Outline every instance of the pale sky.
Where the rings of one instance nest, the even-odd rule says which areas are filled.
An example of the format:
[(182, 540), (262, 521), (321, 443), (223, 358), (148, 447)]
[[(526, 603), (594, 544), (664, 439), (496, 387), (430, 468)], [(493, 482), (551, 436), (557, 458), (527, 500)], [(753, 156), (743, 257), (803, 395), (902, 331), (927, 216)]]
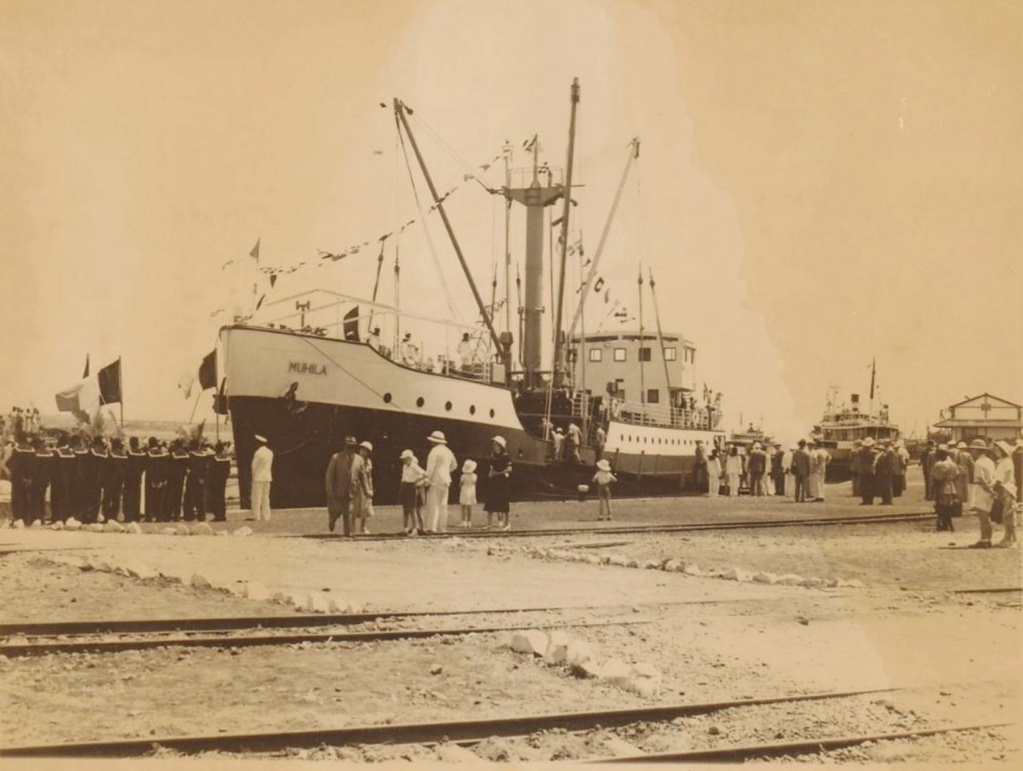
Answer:
[[(574, 229), (594, 251), (633, 137), (642, 138), (642, 156), (624, 195), (600, 273), (634, 312), (638, 263), (654, 270), (664, 326), (697, 342), (697, 380), (723, 392), (732, 424), (742, 415), (791, 440), (819, 419), (828, 385), (867, 395), (870, 359), (877, 356), (881, 397), (907, 431), (922, 431), (941, 407), (986, 391), (1023, 403), (1019, 250), (1023, 241), (1023, 10), (1018, 2), (901, 2), (577, 0), (486, 2), (481, 0), (160, 2), (0, 0), (0, 169), (0, 265), (0, 407), (32, 403), (52, 413), (54, 393), (77, 379), (88, 351), (94, 367), (123, 356), (127, 418), (186, 420), (192, 411), (175, 384), (212, 346), (225, 309), (251, 294), (248, 252), (260, 237), (264, 264), (318, 263), (317, 253), (373, 240), (415, 215), (404, 166), (396, 157), (393, 113), (378, 106), (398, 96), (415, 109), (413, 125), (441, 191), (462, 183), (463, 168), (431, 133), (472, 166), (492, 160), (507, 138), (518, 148), (514, 165), (526, 165), (521, 141), (538, 132), (549, 164), (564, 167), (570, 80), (580, 77)], [(450, 198), (450, 215), (476, 277), (488, 296), (493, 262), (503, 254), (501, 206), (471, 183)], [(446, 310), (422, 229), (410, 229), (401, 242), (403, 306), (431, 316)], [(314, 286), (370, 294), (377, 255), (372, 249), (326, 268), (308, 267), (277, 282), (276, 297)], [(428, 226), (465, 319), (475, 313), (449, 244), (433, 214)], [(521, 261), (522, 220), (513, 223), (513, 256)], [(381, 298), (393, 298), (388, 252)], [(496, 165), (485, 180), (501, 185)]]

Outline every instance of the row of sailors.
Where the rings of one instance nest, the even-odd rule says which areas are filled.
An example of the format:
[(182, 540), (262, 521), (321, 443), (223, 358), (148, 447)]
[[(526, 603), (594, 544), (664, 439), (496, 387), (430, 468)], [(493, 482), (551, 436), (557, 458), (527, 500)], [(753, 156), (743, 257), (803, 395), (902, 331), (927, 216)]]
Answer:
[(13, 517), (28, 524), (37, 520), (66, 521), (72, 517), (84, 523), (102, 522), (106, 520), (168, 522), (182, 519), (204, 521), (208, 513), (217, 522), (226, 519), (226, 483), (232, 467), (226, 444), (219, 441), (213, 449), (201, 441), (174, 440), (168, 448), (152, 436), (144, 448), (137, 437), (131, 437), (127, 449), (118, 437), (109, 442), (98, 436), (90, 442), (82, 437), (63, 437), (49, 443), (41, 436), (19, 435), (6, 463), (11, 482), (11, 509)]

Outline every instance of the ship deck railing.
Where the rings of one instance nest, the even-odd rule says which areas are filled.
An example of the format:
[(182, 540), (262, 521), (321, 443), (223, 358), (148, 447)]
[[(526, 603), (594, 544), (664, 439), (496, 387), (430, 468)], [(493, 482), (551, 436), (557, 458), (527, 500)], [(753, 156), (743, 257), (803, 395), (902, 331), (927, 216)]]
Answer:
[(711, 408), (693, 409), (677, 407), (673, 405), (654, 404), (612, 399), (609, 406), (611, 419), (635, 425), (678, 429), (701, 430), (711, 430), (718, 427), (723, 416), (720, 411)]

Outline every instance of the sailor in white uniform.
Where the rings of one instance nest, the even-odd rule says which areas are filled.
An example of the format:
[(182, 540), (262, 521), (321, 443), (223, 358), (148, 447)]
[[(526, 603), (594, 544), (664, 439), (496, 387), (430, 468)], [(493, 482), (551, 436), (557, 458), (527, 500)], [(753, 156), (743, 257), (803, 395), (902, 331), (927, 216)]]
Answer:
[(267, 438), (256, 434), (255, 439), (260, 445), (253, 455), (251, 466), (252, 477), (251, 494), (251, 510), (256, 521), (264, 520), (269, 521), (271, 516), (270, 499), (270, 491), (272, 479), (272, 466), (274, 454), (267, 445)]

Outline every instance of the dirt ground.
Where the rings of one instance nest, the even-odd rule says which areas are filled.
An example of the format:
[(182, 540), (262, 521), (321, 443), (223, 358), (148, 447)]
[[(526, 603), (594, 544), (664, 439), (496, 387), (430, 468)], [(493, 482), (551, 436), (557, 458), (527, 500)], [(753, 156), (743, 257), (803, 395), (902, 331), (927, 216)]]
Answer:
[[(287, 538), (323, 531), (323, 512), (281, 512), (246, 537), (176, 536), (11, 530), (0, 532), (1, 621), (289, 614), (295, 611), (281, 604), (246, 600), (217, 589), (187, 586), (194, 573), (226, 587), (258, 579), (271, 591), (301, 596), (320, 591), (379, 612), (567, 607), (579, 610), (519, 615), (527, 623), (564, 628), (570, 637), (590, 643), (601, 657), (654, 665), (663, 677), (658, 691), (646, 698), (509, 650), (507, 633), (355, 644), (325, 643), (222, 650), (168, 648), (107, 654), (66, 654), (0, 661), (0, 744), (5, 746), (118, 738), (292, 730), (491, 717), (876, 688), (912, 689), (832, 701), (737, 709), (660, 724), (575, 735), (551, 732), (513, 740), (490, 740), (470, 750), (481, 760), (537, 762), (613, 755), (620, 740), (644, 752), (1016, 720), (1020, 705), (1020, 595), (1012, 592), (966, 593), (955, 591), (1020, 587), (1020, 551), (956, 549), (974, 541), (976, 522), (964, 516), (955, 534), (935, 533), (930, 522), (677, 533), (384, 540)], [(891, 742), (814, 755), (820, 763), (1019, 763), (1018, 732), (1011, 727)], [(781, 501), (683, 499), (617, 502), (616, 524), (861, 514), (835, 486), (826, 504), (797, 505)], [(636, 562), (680, 560), (706, 573), (731, 569), (857, 582), (863, 586), (784, 586), (536, 555), (549, 547)], [(349, 747), (287, 752), (291, 760), (457, 760), (455, 747)], [(516, 526), (588, 524), (589, 504), (559, 502), (516, 505)], [(145, 564), (164, 576), (144, 581), (79, 567), (82, 561)], [(886, 510), (924, 511), (928, 506), (912, 487), (907, 500)], [(644, 623), (573, 629), (569, 622), (626, 619)], [(516, 617), (480, 616), (478, 623), (516, 623)], [(235, 512), (227, 529), (243, 525), (244, 512)], [(383, 525), (391, 513), (383, 510), (374, 521)]]

